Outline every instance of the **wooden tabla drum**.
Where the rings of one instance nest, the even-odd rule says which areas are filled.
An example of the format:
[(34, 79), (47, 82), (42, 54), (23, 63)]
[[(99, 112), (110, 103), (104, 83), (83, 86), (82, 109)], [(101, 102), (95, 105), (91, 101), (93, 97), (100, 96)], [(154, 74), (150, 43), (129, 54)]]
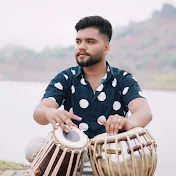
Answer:
[(92, 169), (95, 176), (153, 176), (154, 174), (157, 162), (156, 144), (153, 138), (146, 129), (138, 127), (122, 133), (112, 136), (108, 135), (105, 133), (97, 136), (90, 140), (89, 147), (89, 152)]
[(34, 172), (35, 176), (77, 176), (81, 175), (83, 169), (84, 161), (86, 157), (88, 150), (88, 138), (82, 131), (75, 127), (68, 132), (70, 133), (65, 133), (60, 126), (58, 129), (51, 132), (46, 139), (40, 150), (35, 157), (35, 158), (32, 163), (31, 166)]

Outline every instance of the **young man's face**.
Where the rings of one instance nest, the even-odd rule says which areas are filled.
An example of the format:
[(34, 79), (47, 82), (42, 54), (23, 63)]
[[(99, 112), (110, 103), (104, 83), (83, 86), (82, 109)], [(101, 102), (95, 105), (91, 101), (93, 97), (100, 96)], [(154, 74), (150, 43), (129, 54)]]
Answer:
[(101, 61), (107, 53), (108, 52), (107, 49), (109, 46), (108, 38), (104, 35), (99, 33), (99, 30), (95, 28), (91, 27), (89, 28), (82, 29), (77, 32), (76, 43), (75, 51), (75, 55), (78, 65), (82, 66), (83, 67), (88, 67), (97, 63)]

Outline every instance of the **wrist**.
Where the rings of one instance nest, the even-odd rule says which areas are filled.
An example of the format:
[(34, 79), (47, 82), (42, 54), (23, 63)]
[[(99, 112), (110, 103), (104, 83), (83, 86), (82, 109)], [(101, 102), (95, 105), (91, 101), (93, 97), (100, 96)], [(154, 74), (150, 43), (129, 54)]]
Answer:
[(44, 110), (44, 116), (47, 122), (50, 123), (49, 117), (51, 116), (51, 113), (50, 113), (52, 109), (55, 109), (53, 108), (46, 107)]
[(133, 128), (130, 120), (128, 119), (130, 118), (125, 118), (124, 129), (126, 131), (127, 131)]

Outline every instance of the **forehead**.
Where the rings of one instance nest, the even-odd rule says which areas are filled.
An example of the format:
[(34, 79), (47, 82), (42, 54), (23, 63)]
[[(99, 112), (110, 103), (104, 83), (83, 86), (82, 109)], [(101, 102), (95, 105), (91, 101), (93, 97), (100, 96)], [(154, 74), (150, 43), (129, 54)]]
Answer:
[(102, 38), (102, 36), (99, 31), (98, 29), (90, 27), (91, 28), (88, 28), (82, 29), (77, 32), (77, 38), (82, 39), (93, 38), (98, 39)]

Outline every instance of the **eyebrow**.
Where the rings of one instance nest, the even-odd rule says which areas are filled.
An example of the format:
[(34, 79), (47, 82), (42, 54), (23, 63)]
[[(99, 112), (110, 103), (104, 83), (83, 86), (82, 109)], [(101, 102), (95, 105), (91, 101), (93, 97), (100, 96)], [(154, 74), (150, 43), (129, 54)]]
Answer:
[[(84, 40), (92, 40), (97, 41), (95, 38), (87, 38)], [(82, 40), (80, 38), (76, 38), (76, 40)]]

